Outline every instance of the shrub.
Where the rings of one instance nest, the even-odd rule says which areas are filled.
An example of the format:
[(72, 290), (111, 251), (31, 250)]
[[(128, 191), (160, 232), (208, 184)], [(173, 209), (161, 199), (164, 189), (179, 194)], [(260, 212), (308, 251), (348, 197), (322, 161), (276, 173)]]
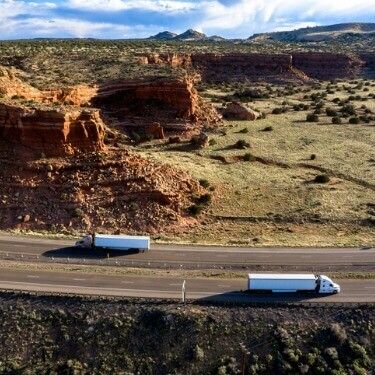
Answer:
[(253, 154), (248, 153), (244, 154), (243, 159), (245, 161), (254, 161), (257, 159), (252, 155)]
[(133, 141), (137, 144), (141, 142), (141, 137), (138, 133), (134, 132), (132, 132), (131, 137)]
[(335, 124), (341, 124), (342, 122), (341, 118), (338, 116), (336, 116), (332, 118), (332, 123)]
[(204, 194), (197, 199), (197, 203), (202, 204), (209, 204), (211, 202), (212, 198), (211, 194), (207, 193), (208, 194)]
[(326, 174), (320, 174), (322, 175), (317, 175), (314, 180), (315, 183), (322, 183), (320, 184), (328, 183), (330, 180), (329, 176)]
[(265, 131), (265, 132), (269, 131), (273, 131), (274, 130), (272, 126), (268, 126), (266, 127), (261, 131)]
[(188, 209), (189, 214), (193, 216), (197, 216), (203, 211), (204, 207), (202, 205), (196, 204), (192, 204)]
[(347, 104), (348, 105), (344, 105), (341, 110), (342, 113), (345, 113), (349, 115), (356, 115), (356, 111), (353, 105)]
[(327, 116), (333, 117), (337, 116), (337, 111), (335, 109), (331, 108), (327, 108), (326, 111)]
[(310, 159), (311, 160), (315, 160), (316, 158), (316, 154), (311, 154)]
[(250, 144), (246, 141), (242, 139), (236, 142), (234, 146), (236, 146), (234, 147), (240, 149), (249, 148), (250, 146)]
[(244, 128), (240, 130), (239, 133), (245, 134), (249, 132), (249, 129), (248, 128)]
[(349, 123), (352, 124), (359, 124), (360, 120), (358, 117), (352, 117), (349, 119)]
[(309, 122), (318, 122), (319, 120), (319, 116), (317, 114), (313, 113), (309, 113), (306, 118), (306, 121)]
[(275, 108), (272, 110), (272, 114), (279, 114), (283, 113), (283, 109), (281, 108)]
[(200, 179), (199, 182), (202, 187), (207, 188), (211, 185), (210, 184), (208, 180), (206, 179)]

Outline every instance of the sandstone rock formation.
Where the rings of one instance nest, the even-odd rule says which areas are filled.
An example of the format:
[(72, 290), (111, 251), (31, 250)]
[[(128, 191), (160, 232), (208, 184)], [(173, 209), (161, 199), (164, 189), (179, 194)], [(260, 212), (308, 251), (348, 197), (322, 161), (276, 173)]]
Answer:
[(313, 79), (326, 80), (338, 78), (353, 78), (359, 76), (361, 73), (365, 64), (361, 59), (353, 55), (343, 54), (337, 54), (322, 52), (323, 53), (313, 52), (303, 52), (299, 53), (293, 53), (293, 66), (300, 70)]
[[(104, 150), (105, 125), (102, 118), (116, 118), (120, 127), (160, 139), (164, 139), (164, 130), (171, 130), (179, 132), (191, 130), (198, 131), (204, 125), (218, 122), (220, 117), (214, 108), (200, 98), (194, 87), (194, 78), (174, 79), (162, 79), (109, 82), (99, 87), (82, 85), (70, 88), (52, 89), (41, 91), (21, 81), (17, 76), (17, 70), (2, 68), (0, 72), (0, 93), (2, 97), (0, 104), (0, 135), (6, 140), (14, 145), (20, 145), (39, 155), (43, 154), (47, 156), (69, 155), (81, 151), (95, 151)], [(159, 123), (156, 127), (155, 120)]]
[(302, 72), (297, 75), (292, 68), (292, 59), (291, 55), (285, 54), (252, 54), (238, 53), (236, 54), (197, 54), (192, 56), (193, 66), (201, 75), (203, 80), (208, 82), (237, 81), (244, 81), (248, 80), (255, 81), (279, 82), (286, 81), (307, 81), (308, 77), (304, 76)]
[(371, 78), (375, 76), (374, 59), (375, 54), (371, 52), (356, 55), (352, 54), (320, 52), (295, 52), (282, 54), (240, 53), (214, 54), (210, 53), (171, 55), (148, 55), (141, 58), (144, 64), (168, 64), (173, 67), (181, 67), (190, 71), (194, 70), (200, 74), (203, 81), (215, 83), (239, 81), (261, 81), (281, 83), (292, 82), (303, 82), (313, 79), (353, 78), (360, 76)]
[(167, 54), (162, 54), (152, 53), (154, 54), (149, 54), (145, 56), (141, 55), (139, 60), (141, 64), (147, 65), (150, 64), (163, 64), (168, 65), (174, 67), (182, 67), (186, 68), (191, 67), (192, 63), (191, 56), (190, 54), (179, 54), (175, 53)]
[(102, 109), (104, 113), (108, 113), (113, 117), (117, 118), (120, 125), (126, 128), (135, 128), (140, 129), (142, 124), (147, 127), (157, 120), (165, 130), (184, 130), (186, 126), (193, 124), (196, 127), (203, 124), (210, 123), (214, 123), (220, 120), (220, 117), (216, 111), (210, 104), (206, 103), (199, 97), (198, 93), (194, 87), (194, 80), (188, 77), (179, 79), (157, 79), (145, 81), (122, 81), (110, 82), (100, 87), (95, 97), (91, 100), (94, 106)]
[(32, 109), (25, 107), (10, 104), (0, 103), (0, 137), (15, 146), (22, 146), (24, 151), (34, 152), (38, 155), (57, 156), (72, 154), (77, 150), (92, 151), (104, 150), (104, 142), (105, 126), (101, 119), (98, 110), (82, 110)]
[(225, 119), (232, 120), (248, 121), (252, 121), (256, 120), (259, 116), (260, 115), (256, 112), (248, 108), (242, 104), (238, 102), (232, 102), (227, 105), (223, 111), (223, 116)]

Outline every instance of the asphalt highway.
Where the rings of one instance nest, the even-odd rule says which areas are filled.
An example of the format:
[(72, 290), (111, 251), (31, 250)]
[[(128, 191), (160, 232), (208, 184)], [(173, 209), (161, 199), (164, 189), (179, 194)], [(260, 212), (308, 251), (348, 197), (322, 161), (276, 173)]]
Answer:
[[(70, 273), (39, 271), (25, 271), (2, 269), (0, 277), (0, 288), (5, 289), (76, 294), (135, 297), (178, 299), (182, 297), (182, 279), (174, 278), (138, 277), (132, 276), (124, 277), (105, 275), (98, 275), (83, 273)], [(197, 299), (210, 301), (259, 302), (375, 302), (375, 280), (339, 280), (343, 292), (337, 295), (317, 296), (286, 294), (274, 295), (270, 294), (260, 295), (255, 295), (244, 293), (246, 289), (246, 278), (242, 280), (196, 279), (186, 279), (186, 299)]]
[[(122, 256), (114, 254), (110, 256), (137, 260), (141, 259), (150, 264), (163, 262), (165, 263), (211, 265), (239, 265), (249, 270), (256, 265), (261, 265), (266, 268), (276, 264), (285, 267), (293, 265), (321, 268), (339, 265), (350, 268), (356, 266), (365, 267), (366, 271), (375, 272), (375, 248), (313, 248), (233, 248), (174, 245), (152, 245), (151, 251), (141, 254), (134, 254)], [(80, 272), (59, 272), (22, 270), (3, 268), (0, 272), (0, 288), (31, 291), (95, 295), (160, 298), (181, 298), (183, 280), (178, 278), (139, 276), (115, 276)], [(328, 296), (282, 294), (272, 295), (252, 295), (245, 293), (247, 280), (238, 280), (194, 278), (186, 280), (186, 299), (217, 300), (247, 302), (245, 301), (279, 302), (286, 301), (325, 302), (375, 302), (375, 280), (339, 280), (342, 290), (341, 294)], [(43, 258), (79, 258), (86, 257), (96, 259), (107, 255), (73, 248), (74, 241), (67, 241), (20, 237), (0, 236), (0, 258), (14, 256), (17, 260), (23, 259), (27, 261)]]
[(145, 265), (158, 267), (159, 266), (168, 265), (177, 267), (181, 265), (185, 268), (197, 268), (202, 269), (217, 266), (246, 269), (252, 266), (274, 267), (279, 266), (300, 269), (304, 267), (308, 269), (314, 267), (317, 271), (336, 270), (347, 270), (352, 271), (360, 269), (375, 272), (375, 248), (255, 248), (233, 247), (203, 246), (169, 245), (161, 245), (153, 244), (149, 252), (137, 254), (127, 254), (123, 252), (107, 252), (94, 250), (74, 248), (74, 241), (65, 241), (18, 237), (0, 236), (0, 257), (23, 257), (31, 259), (38, 257), (42, 259), (87, 259), (92, 261), (109, 258), (126, 262), (131, 261)]

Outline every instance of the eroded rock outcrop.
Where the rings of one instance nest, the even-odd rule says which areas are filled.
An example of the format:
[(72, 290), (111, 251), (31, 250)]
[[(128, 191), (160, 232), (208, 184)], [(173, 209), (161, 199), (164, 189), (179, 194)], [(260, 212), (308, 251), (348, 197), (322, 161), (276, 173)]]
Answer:
[(210, 104), (206, 103), (199, 97), (198, 93), (194, 87), (194, 80), (189, 78), (181, 79), (157, 79), (146, 81), (122, 81), (110, 82), (100, 87), (95, 97), (91, 100), (94, 106), (100, 108), (106, 113), (117, 118), (121, 125), (128, 128), (135, 127), (139, 128), (141, 122), (145, 126), (149, 126), (157, 120), (166, 130), (183, 130), (190, 125), (197, 127), (203, 124), (211, 124), (220, 120), (220, 117), (216, 111)]
[(294, 53), (276, 54), (246, 53), (220, 54), (204, 53), (198, 54), (150, 55), (144, 56), (139, 60), (146, 64), (167, 64), (173, 67), (181, 67), (191, 71), (193, 69), (201, 75), (203, 81), (214, 83), (238, 81), (260, 81), (281, 83), (294, 82), (304, 82), (314, 79), (322, 80), (340, 78), (352, 78), (361, 76), (370, 78), (374, 76), (374, 52), (362, 53), (357, 55), (353, 54), (320, 52), (292, 52)]
[(359, 76), (362, 72), (365, 64), (359, 57), (347, 54), (337, 54), (322, 52), (321, 53), (315, 52), (301, 52), (299, 53), (293, 53), (293, 66), (300, 70), (313, 79), (326, 80), (338, 78), (354, 78)]
[(198, 70), (202, 77), (202, 80), (215, 83), (225, 81), (244, 81), (248, 80), (255, 81), (280, 82), (291, 81), (307, 81), (309, 78), (302, 73), (292, 69), (292, 59), (291, 55), (285, 54), (251, 54), (240, 53), (236, 54), (197, 54), (192, 56), (193, 67)]
[(224, 108), (222, 112), (225, 119), (232, 120), (248, 121), (252, 121), (256, 120), (259, 116), (259, 114), (251, 109), (248, 108), (244, 105), (238, 102), (233, 102), (231, 103), (230, 103)]
[(192, 60), (190, 54), (180, 54), (174, 53), (166, 54), (162, 54), (152, 53), (154, 54), (141, 55), (139, 59), (140, 63), (144, 65), (153, 64), (163, 64), (168, 65), (174, 67), (181, 67), (188, 68), (192, 66)]
[[(157, 138), (164, 138), (165, 129), (179, 132), (190, 131), (198, 131), (204, 125), (215, 123), (220, 120), (220, 116), (212, 106), (201, 99), (194, 87), (194, 79), (187, 77), (183, 79), (162, 79), (108, 82), (100, 87), (81, 85), (70, 88), (53, 89), (41, 91), (23, 82), (17, 76), (17, 70), (2, 68), (0, 72), (0, 92), (2, 99), (0, 106), (0, 136), (15, 146), (19, 145), (47, 156), (68, 155), (81, 151), (85, 152), (104, 150), (105, 125), (102, 118), (116, 118), (120, 127)], [(155, 119), (159, 125), (155, 128)]]
[(62, 109), (33, 109), (17, 105), (0, 103), (0, 137), (16, 147), (22, 146), (24, 152), (34, 152), (48, 156), (57, 156), (73, 154), (77, 151), (97, 151), (104, 150), (104, 144), (105, 126), (101, 118), (98, 110), (86, 110), (74, 109), (70, 110)]

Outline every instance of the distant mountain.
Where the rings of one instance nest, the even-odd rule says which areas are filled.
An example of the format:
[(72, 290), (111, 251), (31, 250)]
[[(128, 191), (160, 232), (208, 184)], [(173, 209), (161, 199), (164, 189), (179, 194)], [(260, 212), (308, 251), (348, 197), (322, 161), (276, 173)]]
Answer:
[(321, 42), (330, 41), (338, 39), (359, 38), (375, 38), (375, 23), (346, 23), (344, 24), (339, 24), (327, 26), (310, 27), (289, 31), (255, 34), (248, 40), (256, 41), (275, 40), (285, 42)]
[(149, 39), (162, 40), (170, 40), (176, 37), (177, 35), (177, 34), (167, 31), (162, 31), (164, 32), (159, 32), (159, 33), (155, 35), (150, 37)]
[(226, 39), (220, 36), (216, 35), (211, 36), (209, 37), (204, 34), (192, 29), (190, 29), (179, 35), (168, 31), (164, 31), (157, 34), (148, 38), (148, 39), (157, 40), (163, 40), (167, 41), (171, 40), (182, 41), (207, 41), (218, 42), (226, 40)]
[(204, 34), (192, 29), (190, 29), (185, 32), (179, 35), (178, 35), (174, 38), (175, 40), (188, 41), (193, 41), (206, 40), (209, 38)]
[(207, 40), (208, 40), (216, 42), (224, 41), (227, 40), (223, 37), (216, 35), (214, 35), (207, 38)]

